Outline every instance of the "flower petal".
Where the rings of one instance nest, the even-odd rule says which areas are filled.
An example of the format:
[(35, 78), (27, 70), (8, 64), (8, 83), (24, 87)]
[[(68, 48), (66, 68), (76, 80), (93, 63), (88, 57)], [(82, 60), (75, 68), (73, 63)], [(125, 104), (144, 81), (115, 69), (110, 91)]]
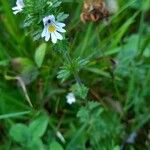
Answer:
[(43, 20), (44, 25), (45, 25), (48, 19), (48, 17), (44, 17)]
[(20, 10), (16, 10), (12, 12), (14, 13), (12, 14), (16, 15), (17, 13), (22, 12)]
[(44, 17), (43, 20), (44, 25), (46, 25), (49, 19), (50, 20), (52, 21), (55, 22), (55, 18), (54, 15), (51, 15)]
[(12, 13), (16, 15), (18, 13), (23, 11), (23, 9), (21, 8), (24, 8), (20, 6), (16, 6), (11, 9), (15, 12)]
[(67, 103), (71, 105), (71, 104), (76, 102), (76, 99), (73, 93), (71, 92), (69, 93), (68, 93), (66, 97), (67, 101)]
[(41, 37), (45, 37), (46, 36), (47, 28), (48, 27), (44, 27), (43, 31), (41, 35)]
[(57, 38), (55, 34), (53, 33), (51, 33), (51, 38), (53, 43), (55, 44), (57, 42)]
[(57, 27), (57, 31), (62, 32), (62, 33), (66, 32), (66, 30), (60, 27)]
[(18, 7), (16, 6), (11, 9), (13, 10), (18, 10)]
[(65, 24), (60, 22), (56, 22), (56, 25), (59, 27), (65, 27), (66, 25)]
[(45, 39), (46, 43), (50, 38), (50, 34), (46, 29)]
[(50, 20), (55, 21), (55, 16), (54, 15), (50, 15), (48, 16)]
[(63, 38), (61, 34), (57, 32), (54, 33), (57, 38), (57, 39), (62, 40)]
[(16, 3), (16, 5), (22, 8), (24, 7), (24, 3), (23, 0), (17, 0)]

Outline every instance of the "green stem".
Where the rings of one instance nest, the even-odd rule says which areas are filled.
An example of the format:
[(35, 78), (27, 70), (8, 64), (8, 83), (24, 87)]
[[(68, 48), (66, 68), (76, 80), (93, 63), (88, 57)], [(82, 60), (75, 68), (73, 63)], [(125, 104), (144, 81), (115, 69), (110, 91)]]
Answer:
[(139, 29), (139, 33), (138, 46), (138, 50), (140, 51), (139, 56), (143, 56), (142, 55), (144, 51), (144, 49), (141, 49), (141, 41), (143, 32), (143, 28), (144, 16), (144, 12), (141, 12), (140, 22)]
[[(74, 68), (73, 70), (73, 74), (76, 81), (81, 87), (82, 83), (77, 70)], [(65, 60), (66, 59), (68, 63), (72, 65), (73, 64), (70, 56), (67, 50), (65, 54), (64, 55)]]

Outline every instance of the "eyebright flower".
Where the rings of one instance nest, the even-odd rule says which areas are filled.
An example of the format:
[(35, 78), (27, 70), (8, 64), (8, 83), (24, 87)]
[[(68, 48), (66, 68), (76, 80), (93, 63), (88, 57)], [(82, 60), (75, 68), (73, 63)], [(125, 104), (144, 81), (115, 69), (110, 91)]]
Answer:
[(12, 8), (13, 11), (13, 15), (14, 13), (15, 15), (20, 12), (22, 12), (24, 7), (24, 3), (23, 0), (17, 0), (16, 2), (16, 6)]
[(66, 95), (67, 103), (71, 105), (73, 102), (74, 104), (76, 100), (74, 95), (72, 92), (68, 93), (67, 97)]
[(62, 28), (65, 27), (65, 24), (60, 22), (55, 21), (55, 19), (54, 15), (50, 15), (43, 18), (43, 20), (44, 27), (43, 31), (41, 35), (42, 38), (45, 37), (45, 41), (48, 41), (51, 37), (51, 41), (54, 43), (58, 42), (56, 41), (58, 40), (62, 40), (63, 38), (61, 34), (59, 33), (63, 33), (67, 31)]

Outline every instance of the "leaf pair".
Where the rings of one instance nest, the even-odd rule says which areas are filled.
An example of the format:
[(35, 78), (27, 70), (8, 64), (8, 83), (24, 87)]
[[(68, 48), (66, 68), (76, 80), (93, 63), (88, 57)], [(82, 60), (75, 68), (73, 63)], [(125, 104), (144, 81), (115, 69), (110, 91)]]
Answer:
[(16, 124), (11, 127), (10, 131), (10, 135), (12, 139), (18, 143), (20, 143), (21, 144), (23, 148), (28, 149), (35, 150), (39, 150), (43, 149), (43, 144), (41, 139), (40, 139), (44, 134), (47, 128), (48, 124), (48, 117), (44, 116), (42, 116), (38, 118), (29, 124), (29, 126), (27, 126), (23, 124)]

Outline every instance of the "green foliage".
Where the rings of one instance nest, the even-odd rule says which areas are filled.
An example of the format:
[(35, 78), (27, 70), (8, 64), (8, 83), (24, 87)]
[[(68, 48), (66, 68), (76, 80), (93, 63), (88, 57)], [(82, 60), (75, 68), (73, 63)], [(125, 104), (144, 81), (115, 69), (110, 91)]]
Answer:
[[(77, 116), (82, 124), (88, 123), (86, 133), (90, 140), (90, 142), (93, 148), (96, 148), (97, 146), (102, 149), (109, 149), (113, 146), (111, 144), (115, 141), (113, 141), (118, 135), (119, 137), (122, 129), (122, 128), (119, 124), (119, 117), (116, 116), (116, 114), (108, 112), (108, 111), (103, 109), (99, 104), (100, 103), (93, 102), (89, 102), (87, 105), (87, 106), (81, 108), (77, 114)], [(105, 142), (105, 146), (103, 148), (102, 143)], [(114, 128), (117, 126), (117, 129)], [(104, 140), (107, 139), (109, 140)], [(98, 144), (99, 143), (101, 144)]]
[(48, 118), (46, 116), (42, 116), (40, 117), (39, 117), (35, 120), (34, 120), (30, 123), (28, 127), (26, 125), (22, 124), (16, 124), (11, 127), (10, 131), (10, 135), (13, 140), (21, 144), (25, 150), (27, 149), (34, 150), (39, 150), (43, 149), (44, 146), (41, 139), (40, 139), (44, 134), (46, 131), (48, 124)]
[[(150, 7), (150, 0), (116, 0), (118, 9), (115, 13), (110, 13), (110, 17), (105, 20), (97, 22), (86, 22), (84, 25), (80, 20), (80, 15), (83, 8), (83, 1), (63, 0), (24, 0), (25, 6), (19, 14), (13, 15), (11, 8), (15, 6), (16, 0), (0, 0), (0, 7), (0, 87), (0, 150), (120, 150), (121, 148), (125, 150), (148, 150), (150, 146), (149, 139), (149, 129), (150, 113), (149, 109), (150, 103), (149, 99), (150, 95), (150, 25), (149, 17)], [(43, 17), (54, 14), (56, 20), (65, 23), (66, 34), (62, 34), (64, 39), (53, 45), (50, 41), (46, 43), (41, 38), (43, 27)], [(71, 105), (67, 104), (66, 95), (71, 91), (75, 96), (76, 102)], [(134, 143), (128, 143), (128, 138), (134, 131), (137, 136), (131, 140)], [(33, 106), (32, 108), (25, 101), (28, 97)], [(108, 3), (114, 0), (107, 0)]]
[(116, 73), (117, 73), (123, 76), (129, 76), (129, 75), (131, 71), (132, 68), (133, 70), (134, 60), (137, 57), (138, 53), (138, 42), (139, 36), (137, 35), (132, 35), (132, 36), (128, 38), (125, 45), (121, 48), (119, 49), (122, 49), (118, 55), (117, 62), (118, 64), (116, 69)]
[(64, 13), (65, 12), (62, 12), (58, 14), (57, 19), (57, 20), (61, 22), (62, 21), (63, 21), (69, 17), (69, 15)]
[(86, 66), (88, 62), (87, 60), (79, 58), (71, 60), (71, 59), (66, 56), (65, 57), (65, 58), (67, 61), (66, 65), (65, 63), (64, 65), (58, 73), (57, 79), (58, 78), (59, 80), (60, 78), (63, 83), (66, 79), (67, 79), (72, 75), (74, 75)]
[(63, 21), (69, 16), (63, 12), (59, 12), (60, 10), (56, 8), (59, 7), (61, 4), (62, 3), (61, 0), (31, 0), (25, 0), (25, 8), (23, 12), (25, 17), (23, 25), (25, 27), (30, 27), (31, 29), (30, 34), (33, 36), (34, 40), (39, 40), (41, 36), (43, 26), (41, 26), (43, 18), (48, 15), (53, 14), (55, 16), (57, 16), (58, 21)]
[(82, 99), (85, 99), (87, 96), (88, 92), (88, 88), (82, 84), (77, 83), (71, 87), (71, 89), (75, 95)]

